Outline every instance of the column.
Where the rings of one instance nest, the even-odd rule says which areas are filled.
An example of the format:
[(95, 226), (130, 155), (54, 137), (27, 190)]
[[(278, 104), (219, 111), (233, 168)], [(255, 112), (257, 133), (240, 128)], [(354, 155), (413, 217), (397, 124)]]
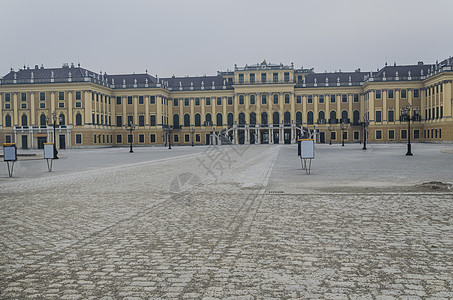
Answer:
[(375, 91), (373, 90), (369, 92), (369, 98), (368, 102), (369, 106), (370, 122), (372, 121), (374, 124), (375, 120)]
[(325, 109), (326, 107), (325, 114), (325, 118), (327, 119), (327, 123), (329, 119), (330, 120), (330, 94), (329, 97), (326, 97), (325, 95)]
[(213, 97), (214, 101), (211, 101), (211, 120), (213, 124), (214, 124), (214, 123), (216, 119), (216, 109), (217, 101), (217, 97)]
[(245, 105), (245, 112), (246, 124), (250, 124), (250, 108), (249, 93), (245, 93), (244, 97)]
[(67, 121), (67, 125), (72, 124), (73, 124), (73, 95), (72, 91), (69, 91), (68, 94), (68, 112)]
[[(223, 125), (227, 125), (228, 121), (227, 110), (227, 104), (225, 101), (222, 106), (222, 115), (223, 113), (222, 124), (223, 122), (222, 126), (223, 128)], [(234, 124), (234, 121), (233, 122)]]
[[(35, 92), (30, 92), (30, 126), (37, 125), (36, 122), (36, 117), (35, 100)], [(33, 149), (33, 139), (31, 135), (32, 146), (31, 146)], [(1, 117), (2, 117), (1, 113), (0, 116)]]
[[(202, 126), (204, 124), (206, 120), (205, 118), (206, 110), (206, 106), (205, 108), (206, 102), (205, 97), (201, 98), (201, 118), (200, 118)], [(212, 102), (211, 100), (211, 104), (212, 106)]]
[(305, 120), (306, 122), (304, 123), (307, 123), (307, 104), (308, 99), (307, 95), (302, 95), (302, 104), (303, 108), (302, 115), (302, 123), (303, 125), (303, 120)]
[(348, 118), (350, 119), (350, 123), (354, 122), (353, 121), (353, 94), (348, 94)]
[(295, 98), (295, 91), (291, 92), (290, 97), (291, 110), (290, 111), (291, 117), (290, 121), (292, 124), (294, 120), (295, 123), (295, 117), (296, 113), (295, 106), (296, 99)]
[(336, 95), (336, 99), (337, 105), (336, 109), (337, 111), (336, 116), (337, 114), (337, 119), (339, 119), (340, 120), (339, 123), (341, 122), (342, 115), (341, 114), (342, 110), (341, 107), (342, 95)]
[[(156, 100), (156, 125), (159, 124), (164, 125), (165, 123), (165, 121), (163, 119), (162, 108), (163, 110), (162, 99), (163, 95), (157, 95), (155, 96)], [(123, 106), (123, 119), (124, 117), (124, 104)], [(123, 100), (122, 102), (124, 102)]]
[(135, 123), (138, 127), (139, 122), (138, 121), (138, 96), (133, 96), (133, 103), (134, 107), (133, 105), (134, 125)]
[(272, 127), (268, 129), (269, 135), (269, 143), (271, 144), (275, 143), (273, 141), (273, 127)]
[(245, 136), (245, 144), (250, 144), (249, 135), (250, 135), (249, 132), (249, 125), (246, 125), (244, 129), (245, 133), (244, 132)]
[(91, 113), (92, 107), (91, 109), (92, 104), (91, 101), (90, 92), (88, 91), (84, 91), (84, 100), (85, 118), (85, 124), (91, 124)]
[(444, 118), (452, 118), (452, 81), (448, 81), (448, 82), (444, 84), (443, 95), (444, 95), (443, 100), (443, 106), (444, 106), (443, 110), (443, 114)]
[(255, 100), (257, 110), (257, 114), (256, 119), (257, 124), (262, 124), (261, 115), (261, 93), (258, 92), (256, 95)]
[(18, 108), (18, 94), (19, 93), (15, 92), (13, 94), (13, 120), (12, 125), (14, 126), (18, 126), (19, 125)]
[(236, 93), (234, 93), (233, 98), (233, 113), (234, 119), (233, 117), (234, 122), (233, 123), (239, 124), (238, 115), (239, 114), (238, 109), (238, 94)]
[(279, 142), (280, 144), (283, 143), (283, 135), (284, 131), (282, 123), (280, 123), (279, 128)]
[[(145, 125), (146, 127), (150, 126), (150, 98), (151, 97), (148, 96), (144, 97), (145, 105)], [(157, 122), (159, 121), (157, 120), (156, 120)]]
[(400, 91), (399, 89), (395, 89), (394, 91), (395, 107), (395, 120), (399, 120), (400, 114), (401, 116), (400, 107)]
[[(190, 125), (194, 125), (195, 123), (195, 114), (194, 110), (195, 104), (195, 100), (194, 98), (190, 98), (189, 102), (190, 104)], [(192, 139), (192, 135), (191, 133), (191, 137)]]
[[(312, 96), (314, 105), (313, 119), (314, 123), (316, 123), (318, 119), (319, 113), (319, 97), (318, 95), (314, 95)], [(326, 99), (323, 101), (326, 103), (326, 107), (325, 118), (329, 119), (329, 113), (327, 108), (328, 106)], [(304, 101), (304, 103), (304, 110), (307, 118), (306, 105)]]
[(3, 110), (4, 104), (3, 97), (4, 97), (2, 92), (1, 94), (0, 92), (0, 128), (3, 124)]

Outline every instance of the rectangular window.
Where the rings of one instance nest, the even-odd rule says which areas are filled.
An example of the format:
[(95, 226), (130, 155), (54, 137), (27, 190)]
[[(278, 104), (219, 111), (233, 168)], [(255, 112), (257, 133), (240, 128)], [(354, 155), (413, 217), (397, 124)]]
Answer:
[(392, 90), (388, 90), (388, 98), (393, 99), (394, 97), (394, 90), (390, 89)]
[(442, 136), (442, 129), (439, 129), (439, 137), (441, 140)]
[(200, 142), (201, 141), (200, 134), (196, 134), (195, 138), (196, 136), (196, 142)]
[(382, 98), (381, 91), (382, 90), (376, 90), (376, 99), (381, 99)]
[(419, 98), (419, 89), (414, 89), (414, 98)]
[(301, 96), (297, 96), (296, 99), (296, 103), (300, 104), (301, 102), (302, 97)]
[(190, 99), (189, 98), (185, 98), (184, 100), (184, 104), (185, 106), (189, 106), (190, 104)]
[(308, 103), (310, 103), (308, 104), (313, 103), (313, 96), (312, 95), (308, 95)]
[(251, 94), (253, 95), (250, 95), (250, 104), (253, 105), (255, 104), (255, 95)]
[[(244, 104), (244, 97), (245, 96), (241, 95), (239, 97), (239, 104)], [(232, 97), (228, 97), (228, 105), (233, 105), (233, 99)]]
[(359, 102), (359, 95), (358, 94), (354, 94), (354, 98), (353, 102), (357, 102), (355, 103)]
[(131, 143), (133, 143), (133, 135), (132, 134), (128, 134), (128, 141), (129, 145)]
[(27, 99), (27, 94), (25, 93), (21, 93), (21, 101), (26, 101)]
[(58, 105), (59, 108), (64, 108), (65, 107), (65, 103), (63, 102), (59, 102)]
[(179, 102), (177, 98), (174, 98), (173, 101), (173, 106), (178, 106), (178, 102)]
[(81, 108), (82, 106), (82, 102), (78, 101), (76, 102), (75, 103), (75, 107), (77, 108)]
[(40, 92), (40, 99), (41, 101), (45, 101), (46, 99), (46, 93), (44, 92)]
[(442, 94), (443, 90), (443, 84), (440, 84), (440, 91)]
[[(26, 109), (27, 108), (27, 104), (26, 103), (22, 103), (21, 106), (22, 109)], [(59, 103), (62, 104), (64, 105), (64, 103)]]
[(44, 102), (40, 103), (39, 107), (40, 105), (40, 109), (45, 109), (46, 108), (46, 104), (47, 103)]
[(76, 136), (76, 144), (81, 144), (82, 142), (82, 135), (80, 134), (76, 134), (75, 138)]
[(440, 118), (443, 118), (443, 106), (440, 106)]
[(139, 96), (139, 104), (144, 104), (144, 96)]
[(273, 102), (274, 104), (278, 104), (278, 99), (279, 101), (278, 97), (279, 99), (278, 94), (274, 94), (273, 98)]
[(285, 104), (289, 104), (290, 102), (290, 98), (289, 94), (285, 94)]
[(151, 115), (150, 118), (150, 126), (156, 126), (156, 117), (155, 115)]
[(418, 139), (421, 137), (419, 136), (420, 134), (419, 130), (414, 130), (414, 139)]
[(121, 105), (121, 97), (116, 97), (116, 103), (117, 105)]
[(261, 82), (264, 83), (267, 81), (266, 73), (261, 73)]
[(123, 143), (122, 142), (122, 135), (117, 135), (116, 138), (116, 142), (119, 144)]
[(267, 104), (267, 99), (266, 94), (263, 94), (261, 98), (263, 99), (261, 99), (262, 103), (263, 104)]
[(381, 140), (382, 138), (382, 131), (380, 130), (376, 130), (376, 140)]
[(140, 115), (139, 118), (139, 126), (144, 126), (145, 124), (144, 125), (145, 121), (145, 116), (144, 115)]
[(395, 138), (394, 135), (394, 130), (389, 130), (388, 135), (390, 140), (393, 140)]
[(95, 144), (97, 140), (97, 136), (95, 133), (93, 137), (94, 144)]
[(407, 93), (406, 89), (401, 89), (401, 98), (405, 99), (407, 97)]
[(394, 112), (395, 111), (391, 110), (389, 111), (388, 112), (388, 121), (390, 122), (394, 122)]
[(330, 95), (330, 102), (332, 103), (336, 102), (335, 101), (336, 96), (334, 95)]
[(10, 102), (11, 100), (11, 98), (10, 93), (5, 93), (5, 102)]
[(179, 136), (178, 135), (174, 135), (174, 142), (177, 143), (179, 142)]
[(440, 93), (439, 92), (439, 85), (436, 85), (436, 94)]
[(273, 82), (278, 82), (278, 73), (273, 73)]
[(347, 102), (347, 95), (342, 95), (342, 102), (345, 103)]
[(359, 140), (359, 131), (354, 131), (353, 134), (354, 140), (357, 141)]
[(336, 140), (336, 133), (337, 132), (333, 131), (331, 133), (331, 140)]
[(144, 134), (139, 134), (139, 143), (144, 143), (145, 141), (145, 139)]
[(289, 82), (290, 78), (289, 80), (289, 74), (290, 73), (286, 72), (284, 74), (284, 80), (285, 82)]
[(256, 74), (252, 73), (250, 75), (250, 83), (255, 83), (255, 75)]
[(6, 135), (5, 138), (5, 142), (7, 143), (11, 143), (11, 139), (12, 141), (11, 136), (12, 135)]
[(195, 106), (199, 106), (200, 104), (200, 98), (195, 98)]
[(204, 100), (206, 100), (206, 105), (209, 106), (211, 105), (211, 99), (212, 98), (208, 97)]
[(238, 75), (239, 79), (239, 83), (244, 83), (244, 74), (240, 74)]
[(401, 139), (407, 139), (407, 131), (408, 130), (405, 129), (401, 130)]
[(188, 143), (190, 140), (190, 138), (189, 134), (185, 134), (184, 137), (185, 142)]
[(59, 92), (59, 100), (64, 100), (64, 92)]
[(134, 124), (133, 117), (132, 115), (131, 115), (127, 117), (128, 119), (128, 121), (126, 125), (129, 126), (127, 125)]
[(128, 98), (128, 104), (133, 104), (132, 100), (132, 96), (128, 96), (127, 100)]
[(217, 105), (220, 105), (218, 106), (222, 105), (222, 98), (221, 97), (217, 97)]
[(155, 100), (156, 102), (155, 97), (155, 96), (150, 96), (150, 104), (155, 104)]
[(116, 126), (118, 127), (122, 127), (122, 116), (116, 116)]
[(319, 95), (319, 103), (324, 103), (324, 95)]
[(76, 100), (81, 100), (81, 92), (80, 91), (76, 91)]
[(381, 111), (376, 111), (375, 114), (376, 114), (376, 118), (375, 121), (378, 122), (382, 122)]
[(156, 135), (155, 134), (151, 134), (150, 137), (150, 141), (151, 143), (155, 143), (156, 141)]

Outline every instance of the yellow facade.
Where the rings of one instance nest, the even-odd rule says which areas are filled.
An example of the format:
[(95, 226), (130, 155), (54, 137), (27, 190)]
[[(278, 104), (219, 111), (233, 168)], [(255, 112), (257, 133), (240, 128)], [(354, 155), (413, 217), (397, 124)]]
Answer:
[(130, 131), (123, 125), (134, 124), (132, 141), (136, 145), (167, 145), (168, 143), (182, 145), (220, 143), (246, 144), (265, 143), (293, 143), (300, 137), (314, 134), (319, 143), (344, 141), (348, 143), (363, 141), (364, 133), (363, 121), (368, 120), (368, 142), (396, 142), (407, 141), (408, 120), (400, 121), (401, 109), (410, 105), (411, 122), (410, 137), (413, 141), (428, 142), (453, 142), (452, 97), (453, 68), (451, 58), (442, 62), (430, 65), (420, 64), (409, 66), (386, 66), (374, 73), (357, 71), (353, 72), (316, 73), (311, 69), (296, 69), (293, 65), (287, 66), (264, 63), (242, 67), (235, 66), (233, 71), (220, 72), (215, 76), (173, 78), (156, 78), (147, 74), (108, 75), (95, 73), (82, 68), (64, 65), (61, 69), (26, 68), (8, 73), (0, 82), (0, 143), (14, 142), (21, 148), (40, 148), (44, 143), (53, 141), (54, 130), (52, 112), (57, 118), (55, 129), (56, 141), (59, 148), (128, 145)]

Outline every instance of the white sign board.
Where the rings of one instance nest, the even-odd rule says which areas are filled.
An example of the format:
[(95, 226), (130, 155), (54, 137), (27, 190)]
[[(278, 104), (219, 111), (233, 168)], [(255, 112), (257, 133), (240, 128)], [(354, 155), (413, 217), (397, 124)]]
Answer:
[(44, 146), (44, 159), (54, 159), (54, 147), (52, 143), (45, 143)]
[(4, 161), (15, 161), (17, 160), (16, 155), (16, 149), (15, 145), (4, 145)]
[(308, 139), (304, 140), (301, 140), (301, 158), (304, 159), (313, 159), (314, 157), (314, 140), (312, 139)]

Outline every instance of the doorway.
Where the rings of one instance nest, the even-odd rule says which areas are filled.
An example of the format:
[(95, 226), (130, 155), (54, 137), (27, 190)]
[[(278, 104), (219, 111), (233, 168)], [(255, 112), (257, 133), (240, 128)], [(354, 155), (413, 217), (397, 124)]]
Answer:
[(325, 143), (325, 132), (321, 132), (319, 133), (320, 139), (320, 143)]
[(38, 137), (37, 139), (38, 149), (44, 149), (44, 143), (47, 143), (47, 137)]
[(65, 136), (66, 135), (59, 135), (59, 149), (66, 149)]
[(22, 144), (22, 149), (28, 149), (28, 137), (27, 135), (23, 135), (21, 136)]

